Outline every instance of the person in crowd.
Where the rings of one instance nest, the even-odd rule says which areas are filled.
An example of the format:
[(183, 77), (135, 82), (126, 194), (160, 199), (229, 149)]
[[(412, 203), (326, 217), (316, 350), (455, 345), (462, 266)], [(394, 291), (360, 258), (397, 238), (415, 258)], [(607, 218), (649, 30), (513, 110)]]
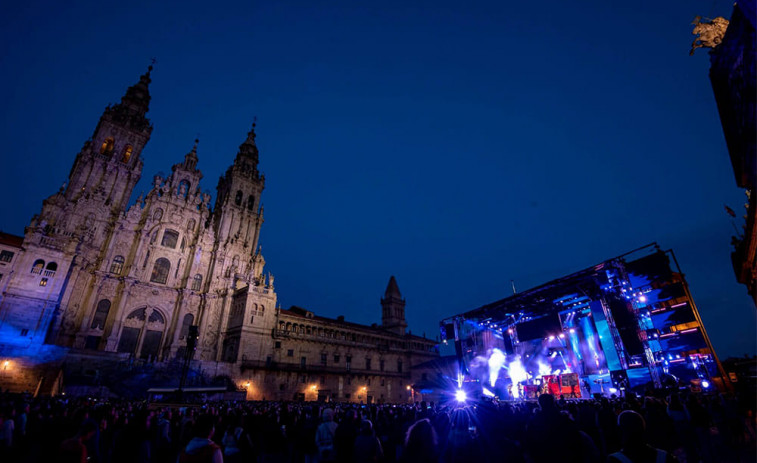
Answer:
[(608, 455), (607, 463), (675, 463), (678, 461), (674, 456), (663, 450), (655, 448), (647, 444), (644, 437), (646, 424), (644, 418), (637, 412), (630, 410), (625, 410), (618, 417), (618, 426), (620, 431), (622, 446), (621, 451)]
[(16, 429), (15, 422), (15, 410), (11, 407), (6, 407), (2, 416), (2, 421), (0, 429), (0, 448), (10, 449), (13, 447), (15, 430)]
[(171, 410), (165, 410), (154, 418), (155, 424), (151, 426), (152, 436), (152, 445), (156, 459), (159, 461), (167, 461), (170, 457), (172, 449), (171, 422)]
[(223, 452), (226, 463), (242, 462), (244, 456), (241, 448), (249, 448), (251, 445), (249, 438), (243, 426), (242, 417), (239, 418), (235, 418), (231, 424), (226, 430), (222, 438)]
[[(558, 460), (573, 462), (590, 462), (599, 460), (599, 453), (594, 444), (588, 436), (580, 431), (575, 423), (565, 414), (561, 413), (552, 395), (548, 394), (543, 394), (538, 397), (539, 411), (528, 426), (526, 437), (526, 449), (534, 462), (539, 463), (551, 463)], [(543, 445), (547, 441), (551, 445)]]
[(355, 463), (377, 463), (383, 459), (383, 450), (380, 442), (374, 432), (371, 420), (363, 419), (360, 424), (360, 430), (358, 436), (356, 437), (353, 449), (353, 457), (352, 461)]
[(194, 436), (187, 445), (181, 452), (179, 456), (179, 463), (223, 463), (223, 456), (221, 447), (211, 440), (214, 434), (215, 428), (215, 420), (213, 416), (209, 414), (205, 414), (198, 417), (193, 427), (193, 432)]
[(478, 461), (482, 461), (481, 449), (477, 439), (477, 427), (471, 420), (468, 409), (460, 409), (453, 410), (450, 430), (447, 442), (447, 446), (442, 455), (442, 460), (446, 463), (457, 463)]
[(425, 418), (414, 423), (408, 430), (400, 459), (400, 463), (439, 463), (439, 447), (437, 434), (429, 419)]
[(318, 452), (319, 462), (332, 462), (336, 460), (336, 446), (335, 442), (336, 438), (336, 433), (338, 425), (334, 421), (334, 413), (333, 409), (328, 408), (323, 411), (322, 417), (323, 421), (316, 430), (315, 441)]
[(334, 435), (334, 445), (336, 452), (336, 461), (343, 463), (347, 463), (351, 461), (354, 444), (359, 427), (359, 418), (358, 411), (354, 409), (348, 409), (344, 414), (342, 419), (336, 428)]
[[(615, 463), (624, 457), (633, 462), (652, 456), (648, 448), (663, 450), (685, 462), (753, 461), (754, 452), (753, 413), (753, 397), (741, 397), (738, 392), (718, 396), (675, 390), (666, 397), (666, 391), (649, 389), (640, 401), (632, 392), (621, 398), (555, 400), (549, 393), (535, 401), (470, 401), (463, 406), (457, 402), (386, 404), (329, 403), (327, 413), (320, 413), (325, 404), (272, 401), (220, 401), (175, 408), (122, 399), (99, 400), (63, 397), (31, 397), (21, 394), (0, 393), (0, 432), (3, 436), (0, 452), (1, 463), (71, 460), (80, 461), (83, 444), (89, 463), (145, 463), (228, 460), (242, 455), (241, 461), (296, 463), (371, 461), (378, 459), (384, 463), (499, 462), (592, 462), (606, 460)], [(626, 411), (638, 412), (646, 422), (642, 438), (618, 424), (618, 415)], [(99, 425), (99, 443), (85, 432), (72, 438), (68, 430), (81, 431), (85, 422)], [(16, 430), (7, 449), (3, 431), (8, 419), (13, 420)], [(27, 403), (26, 439), (21, 439), (19, 427)], [(375, 457), (378, 439), (384, 456)], [(60, 456), (63, 441), (71, 452)], [(201, 416), (208, 415), (210, 427), (203, 423)], [(362, 420), (374, 423), (372, 432)], [(320, 414), (324, 419), (320, 426), (316, 420)], [(331, 452), (318, 453), (330, 446)], [(642, 448), (640, 457), (633, 452)]]
[(65, 440), (61, 443), (56, 461), (62, 463), (85, 463), (89, 460), (87, 448), (87, 442), (93, 438), (97, 431), (97, 425), (92, 421), (87, 420), (83, 423), (78, 433), (72, 438)]

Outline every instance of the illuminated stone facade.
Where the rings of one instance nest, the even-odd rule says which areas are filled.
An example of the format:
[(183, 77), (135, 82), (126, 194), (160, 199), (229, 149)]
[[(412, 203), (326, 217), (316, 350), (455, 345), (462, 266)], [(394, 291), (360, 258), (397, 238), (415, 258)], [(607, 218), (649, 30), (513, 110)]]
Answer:
[(266, 179), (259, 173), (254, 124), (217, 187), (215, 205), (211, 208), (209, 195), (201, 192), (196, 143), (166, 178), (154, 176), (151, 190), (127, 208), (134, 187), (142, 175), (142, 152), (153, 130), (148, 117), (150, 69), (124, 95), (120, 103), (106, 108), (92, 135), (75, 158), (67, 183), (43, 202), (42, 211), (32, 219), (22, 239), (0, 239), (0, 252), (13, 253), (12, 259), (0, 263), (0, 356), (13, 357), (31, 346), (61, 346), (67, 348), (66, 357), (89, 356), (96, 351), (105, 360), (166, 364), (183, 356), (190, 325), (198, 325), (200, 334), (193, 367), (215, 375), (227, 375), (248, 389), (250, 398), (370, 400), (407, 400), (400, 390), (410, 382), (410, 366), (436, 356), (433, 341), (405, 334), (404, 301), (392, 276), (383, 301), (382, 325), (370, 327), (316, 316), (303, 309), (279, 309), (272, 275), (266, 273), (258, 241), (264, 213), (259, 203)]

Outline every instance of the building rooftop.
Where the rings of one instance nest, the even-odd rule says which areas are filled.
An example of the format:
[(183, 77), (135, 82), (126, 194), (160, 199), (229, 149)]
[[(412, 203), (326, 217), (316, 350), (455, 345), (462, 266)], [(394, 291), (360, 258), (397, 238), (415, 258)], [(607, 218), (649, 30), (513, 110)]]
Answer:
[(21, 248), (23, 241), (23, 237), (7, 233), (0, 231), (0, 244)]

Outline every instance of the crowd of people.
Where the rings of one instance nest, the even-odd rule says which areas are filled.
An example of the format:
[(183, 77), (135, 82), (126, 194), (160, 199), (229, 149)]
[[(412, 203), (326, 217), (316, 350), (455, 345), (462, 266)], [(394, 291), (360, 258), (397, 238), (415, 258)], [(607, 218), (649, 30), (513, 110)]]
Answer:
[(724, 462), (755, 461), (754, 396), (743, 402), (728, 394), (712, 395), (674, 393), (666, 397), (628, 397), (573, 400), (542, 395), (537, 402), (498, 402), (385, 404), (262, 402), (220, 402), (184, 407), (130, 401), (53, 398), (31, 398), (21, 395), (0, 394), (0, 462), (152, 463), (163, 462), (293, 462), (297, 463), (344, 462), (429, 462), (622, 462)]

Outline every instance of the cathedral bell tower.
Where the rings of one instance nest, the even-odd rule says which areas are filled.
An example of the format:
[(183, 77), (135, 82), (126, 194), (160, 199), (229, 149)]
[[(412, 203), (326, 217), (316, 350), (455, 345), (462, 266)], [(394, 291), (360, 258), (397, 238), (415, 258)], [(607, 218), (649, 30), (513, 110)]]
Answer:
[(216, 235), (218, 253), (226, 257), (231, 266), (224, 265), (226, 274), (243, 274), (249, 279), (261, 277), (262, 259), (258, 252), (258, 245), (260, 229), (263, 222), (263, 211), (260, 205), (260, 199), (266, 178), (258, 172), (258, 149), (255, 142), (255, 123), (246, 139), (240, 146), (233, 164), (219, 180), (214, 211), (214, 227)]
[(383, 328), (400, 335), (404, 335), (407, 325), (405, 318), (405, 307), (406, 301), (403, 299), (394, 276), (391, 276), (385, 292), (384, 296), (381, 300), (382, 310), (382, 328)]
[(140, 154), (150, 138), (152, 126), (146, 115), (149, 109), (150, 96), (149, 91), (151, 65), (147, 72), (141, 76), (138, 82), (129, 88), (118, 104), (108, 106), (101, 117), (90, 140), (86, 142), (76, 158), (70, 173), (67, 186), (63, 194), (68, 201), (77, 201), (84, 198), (100, 203), (111, 211), (121, 211), (125, 209), (134, 187), (140, 178), (143, 162)]

